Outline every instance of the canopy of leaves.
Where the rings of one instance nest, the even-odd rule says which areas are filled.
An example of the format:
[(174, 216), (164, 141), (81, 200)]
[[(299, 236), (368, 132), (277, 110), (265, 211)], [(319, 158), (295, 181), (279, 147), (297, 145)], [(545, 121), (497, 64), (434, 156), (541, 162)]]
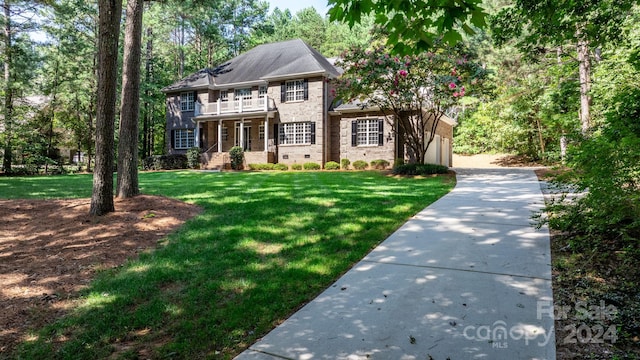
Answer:
[(388, 32), (387, 47), (396, 53), (403, 54), (418, 53), (432, 48), (437, 40), (442, 39), (452, 45), (462, 40), (462, 35), (474, 33), (473, 27), (484, 27), (486, 14), (482, 6), (482, 0), (409, 0), (405, 1), (385, 0), (364, 0), (360, 1), (344, 0), (329, 0), (330, 9), (329, 13), (331, 21), (345, 21), (352, 27), (356, 23), (360, 23), (365, 15), (374, 14), (375, 23), (383, 28)]

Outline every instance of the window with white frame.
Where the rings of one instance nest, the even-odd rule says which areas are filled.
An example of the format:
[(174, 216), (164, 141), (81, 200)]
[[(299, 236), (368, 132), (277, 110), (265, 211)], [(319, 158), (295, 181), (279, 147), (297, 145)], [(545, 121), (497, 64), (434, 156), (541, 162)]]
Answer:
[(228, 139), (228, 128), (225, 126), (223, 126), (222, 131), (222, 139), (223, 141), (227, 141)]
[(179, 129), (174, 131), (174, 149), (187, 149), (195, 146), (195, 131), (192, 129)]
[(286, 81), (286, 96), (285, 98), (287, 102), (294, 101), (300, 101), (304, 100), (304, 80), (293, 80), (291, 81)]
[(220, 100), (223, 102), (227, 102), (229, 100), (228, 95), (228, 90), (220, 90)]
[(357, 145), (360, 146), (375, 145), (379, 145), (379, 141), (380, 129), (379, 127), (380, 123), (379, 119), (363, 119), (361, 120), (357, 120), (356, 124), (357, 138)]
[(279, 129), (279, 143), (284, 145), (293, 144), (312, 144), (312, 127), (311, 122), (297, 122), (295, 123), (284, 123), (280, 124)]
[(260, 84), (258, 93), (259, 97), (263, 97), (263, 96), (267, 95), (267, 86), (265, 85), (261, 85)]
[(260, 124), (262, 125), (259, 125), (259, 138), (260, 140), (264, 140), (265, 136), (265, 128), (264, 124)]
[(195, 97), (195, 93), (193, 92), (184, 92), (180, 94), (180, 97), (181, 111), (194, 111)]
[(240, 89), (235, 89), (235, 93), (234, 95), (236, 100), (237, 100), (241, 97), (244, 99), (251, 99), (252, 97), (252, 93), (251, 88), (244, 88)]

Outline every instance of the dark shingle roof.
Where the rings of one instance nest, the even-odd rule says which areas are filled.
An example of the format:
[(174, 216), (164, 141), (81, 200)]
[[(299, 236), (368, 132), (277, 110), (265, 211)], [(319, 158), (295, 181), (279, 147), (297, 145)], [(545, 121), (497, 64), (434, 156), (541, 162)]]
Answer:
[(303, 41), (299, 39), (260, 45), (228, 61), (214, 69), (204, 69), (163, 89), (166, 92), (208, 86), (212, 86), (222, 88), (226, 85), (284, 78), (301, 74), (318, 73), (326, 74), (331, 77), (339, 76), (337, 69), (322, 55)]

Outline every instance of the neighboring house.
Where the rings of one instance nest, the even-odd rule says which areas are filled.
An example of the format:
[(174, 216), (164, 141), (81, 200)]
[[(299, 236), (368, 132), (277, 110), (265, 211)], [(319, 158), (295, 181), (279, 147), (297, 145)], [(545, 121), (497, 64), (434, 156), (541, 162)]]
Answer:
[[(246, 163), (283, 163), (287, 164), (313, 162), (320, 164), (347, 158), (351, 161), (385, 159), (392, 164), (397, 157), (403, 157), (402, 146), (397, 145), (389, 124), (385, 122), (381, 112), (352, 104), (335, 106), (332, 91), (331, 80), (340, 76), (340, 72), (322, 55), (300, 39), (260, 45), (213, 69), (203, 69), (163, 89), (167, 97), (167, 117), (168, 153), (182, 153), (194, 146), (202, 148), (205, 167), (221, 167), (229, 162), (228, 151), (234, 146), (244, 147)], [(442, 121), (438, 133), (437, 146), (432, 145), (434, 163), (451, 164), (452, 121)]]

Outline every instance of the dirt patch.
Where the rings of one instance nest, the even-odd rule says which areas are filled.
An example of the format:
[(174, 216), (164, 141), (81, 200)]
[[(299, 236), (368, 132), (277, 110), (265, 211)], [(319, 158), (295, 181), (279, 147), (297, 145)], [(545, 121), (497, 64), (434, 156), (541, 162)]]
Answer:
[(139, 253), (158, 246), (158, 242), (188, 219), (202, 212), (197, 206), (164, 197), (141, 195), (134, 198), (115, 201), (116, 212), (100, 217), (89, 216), (90, 199), (56, 200), (0, 200), (0, 295), (3, 310), (0, 314), (0, 353), (8, 352), (28, 335), (28, 329), (36, 329), (54, 321), (71, 308), (80, 290), (87, 286), (97, 271), (118, 266)]

